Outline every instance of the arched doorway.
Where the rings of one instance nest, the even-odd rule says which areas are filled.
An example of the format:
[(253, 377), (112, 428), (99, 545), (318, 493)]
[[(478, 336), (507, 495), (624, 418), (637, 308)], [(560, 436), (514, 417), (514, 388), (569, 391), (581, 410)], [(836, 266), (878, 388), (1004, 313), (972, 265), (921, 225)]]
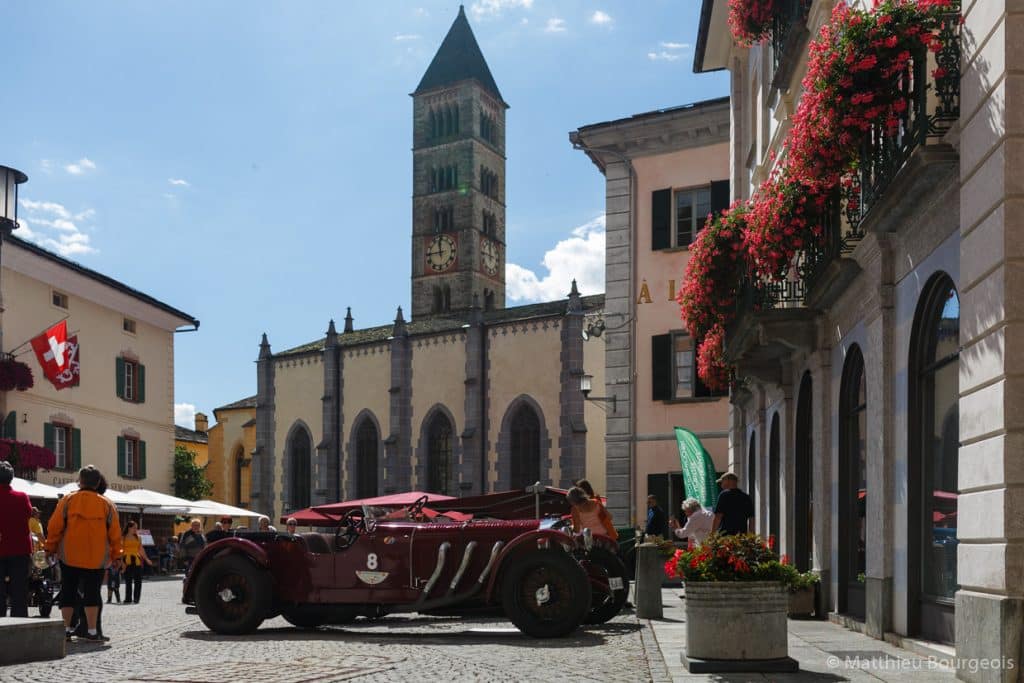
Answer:
[(757, 459), (756, 436), (756, 431), (750, 431), (748, 438), (747, 475), (747, 480), (746, 490), (751, 499), (756, 514), (758, 508), (756, 496)]
[(439, 412), (432, 417), (428, 430), (427, 475), (427, 491), (449, 495), (449, 486), (452, 470), (452, 438), (453, 428), (448, 418), (443, 413)]
[(797, 405), (795, 427), (795, 483), (794, 487), (795, 535), (793, 546), (793, 560), (795, 565), (801, 572), (808, 571), (812, 565), (813, 531), (813, 442), (812, 419), (813, 405), (812, 401), (813, 384), (810, 372), (805, 372), (800, 385)]
[(839, 419), (840, 424), (838, 501), (839, 573), (839, 611), (859, 619), (865, 617), (866, 525), (867, 483), (866, 478), (866, 385), (863, 356), (858, 346), (853, 344), (847, 352), (840, 388)]
[(910, 457), (908, 470), (909, 544), (908, 562), (910, 627), (913, 633), (935, 641), (953, 643), (955, 639), (954, 595), (957, 589), (957, 541), (959, 420), (959, 331), (960, 303), (954, 283), (946, 274), (938, 274), (929, 281), (919, 303), (911, 339), (909, 390), (910, 412), (909, 435)]
[(776, 411), (772, 417), (770, 429), (768, 474), (769, 478), (769, 534), (774, 537), (776, 543), (780, 543), (781, 490), (780, 475), (781, 446), (780, 441), (779, 415)]
[(356, 485), (355, 490), (356, 498), (363, 498), (374, 497), (378, 495), (378, 459), (379, 439), (377, 429), (373, 421), (367, 417), (363, 419), (357, 431), (356, 438)]
[(309, 507), (312, 484), (312, 469), (311, 464), (312, 444), (310, 435), (304, 427), (299, 426), (294, 428), (288, 443), (289, 490), (288, 507), (293, 510)]
[(542, 480), (540, 456), (540, 420), (531, 405), (524, 403), (517, 408), (510, 425), (510, 479), (512, 488), (524, 488)]

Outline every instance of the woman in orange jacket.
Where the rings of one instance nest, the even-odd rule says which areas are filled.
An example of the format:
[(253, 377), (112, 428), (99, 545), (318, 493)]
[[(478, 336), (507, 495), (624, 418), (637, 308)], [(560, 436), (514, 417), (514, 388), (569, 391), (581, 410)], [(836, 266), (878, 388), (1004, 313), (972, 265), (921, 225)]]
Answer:
[(136, 522), (130, 521), (125, 529), (122, 542), (124, 553), (123, 557), (125, 590), (125, 604), (138, 603), (141, 594), (142, 574), (142, 563), (148, 564), (151, 568), (154, 564), (145, 553)]

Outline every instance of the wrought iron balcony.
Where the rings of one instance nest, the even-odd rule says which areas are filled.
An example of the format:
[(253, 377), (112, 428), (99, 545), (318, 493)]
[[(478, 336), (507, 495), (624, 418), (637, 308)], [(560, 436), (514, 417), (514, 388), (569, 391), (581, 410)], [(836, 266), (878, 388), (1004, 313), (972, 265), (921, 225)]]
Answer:
[(799, 53), (809, 34), (806, 24), (809, 10), (814, 0), (778, 0), (773, 20), (771, 33), (773, 88), (779, 88), (788, 80), (796, 61), (795, 56)]

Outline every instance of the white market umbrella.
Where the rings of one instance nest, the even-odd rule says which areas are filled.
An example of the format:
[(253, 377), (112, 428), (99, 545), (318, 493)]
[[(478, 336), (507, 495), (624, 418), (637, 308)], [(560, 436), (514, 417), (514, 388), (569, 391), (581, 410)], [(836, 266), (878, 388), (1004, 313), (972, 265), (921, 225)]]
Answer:
[[(141, 509), (139, 505), (129, 498), (129, 495), (123, 492), (108, 488), (103, 495), (120, 509), (128, 511), (137, 511)], [(61, 495), (66, 495), (79, 490), (78, 482), (72, 482), (61, 487), (56, 491)]]
[(51, 486), (35, 481), (18, 478), (13, 478), (11, 485), (13, 490), (25, 493), (31, 498), (38, 498), (55, 500), (59, 497), (60, 491), (55, 487)]
[(198, 503), (159, 492), (146, 489), (134, 489), (126, 495), (130, 503), (141, 507), (144, 514), (176, 514), (191, 515), (196, 514), (201, 515), (216, 514)]
[(215, 501), (209, 500), (199, 500), (194, 503), (213, 510), (210, 514), (222, 516), (255, 518), (264, 516), (260, 513), (250, 510), (236, 507)]

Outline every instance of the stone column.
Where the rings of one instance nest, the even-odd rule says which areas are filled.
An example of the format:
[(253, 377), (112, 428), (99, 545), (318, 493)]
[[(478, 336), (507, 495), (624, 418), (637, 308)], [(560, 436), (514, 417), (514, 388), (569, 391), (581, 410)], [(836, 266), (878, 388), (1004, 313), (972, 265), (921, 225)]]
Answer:
[(389, 434), (385, 441), (386, 477), (384, 481), (384, 494), (410, 490), (412, 485), (411, 414), (412, 370), (412, 351), (401, 307), (398, 307), (390, 343), (391, 361)]
[(821, 322), (818, 333), (818, 351), (812, 355), (809, 365), (812, 383), (812, 451), (811, 456), (813, 471), (811, 484), (814, 496), (812, 512), (812, 567), (821, 577), (816, 613), (822, 615), (837, 608), (832, 601), (832, 553), (834, 546), (832, 539), (832, 523), (833, 451), (831, 442), (832, 410), (831, 344), (828, 344), (830, 327), (826, 316)]
[(485, 406), (487, 389), (485, 364), (487, 363), (486, 351), (487, 337), (479, 297), (474, 293), (469, 325), (466, 330), (465, 343), (465, 388), (464, 401), (465, 423), (462, 439), (462, 459), (459, 478), (460, 494), (465, 495), (481, 494), (486, 492), (487, 480), (486, 454), (487, 448), (485, 424), (486, 420)]
[[(584, 374), (583, 359), (583, 324), (584, 318), (577, 283), (573, 279), (565, 316), (562, 322), (560, 361), (560, 419), (559, 450), (560, 480), (557, 485), (564, 488), (572, 486), (574, 481), (584, 477), (586, 464), (586, 427), (584, 419), (584, 397), (580, 389), (580, 377)], [(606, 403), (606, 408), (613, 414), (610, 403)]]
[(251, 474), (252, 478), (250, 497), (252, 508), (274, 519), (276, 515), (274, 493), (275, 457), (275, 373), (274, 360), (266, 333), (262, 337), (257, 364), (256, 439), (255, 449), (252, 454)]
[(322, 437), (316, 448), (316, 482), (313, 498), (315, 504), (325, 504), (341, 500), (340, 478), (341, 474), (341, 442), (340, 438), (341, 402), (340, 384), (341, 376), (341, 356), (337, 333), (332, 319), (326, 332), (323, 365), (322, 421), (323, 429)]
[(956, 595), (956, 648), (958, 658), (1014, 659), (1015, 670), (958, 670), (961, 679), (976, 681), (1016, 681), (1021, 670), (1024, 611), (1024, 362), (1021, 346), (1024, 335), (1024, 151), (1024, 80), (1017, 67), (1024, 62), (1024, 6), (1018, 0), (987, 0), (983, 2), (965, 2), (963, 31), (960, 169), (961, 173), (960, 330), (960, 427), (958, 525), (958, 591)]

